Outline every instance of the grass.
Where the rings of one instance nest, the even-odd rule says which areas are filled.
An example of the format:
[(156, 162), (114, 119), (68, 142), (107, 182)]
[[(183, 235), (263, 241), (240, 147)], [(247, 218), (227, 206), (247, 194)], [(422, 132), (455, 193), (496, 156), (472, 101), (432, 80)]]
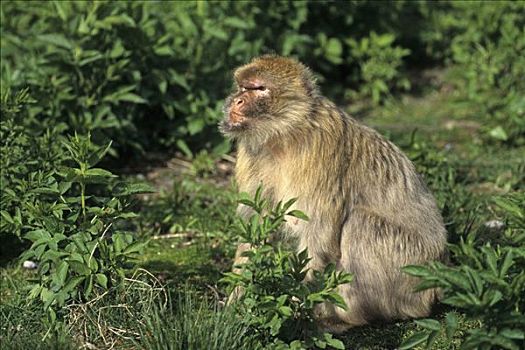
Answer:
[[(235, 189), (229, 179), (231, 164), (220, 163), (197, 169), (190, 163), (180, 166), (180, 161), (173, 171), (157, 172), (155, 180), (163, 184), (161, 193), (142, 200), (138, 234), (148, 237), (155, 236), (136, 265), (151, 272), (130, 278), (125, 291), (117, 291), (101, 296), (94, 302), (72, 306), (64, 312), (67, 322), (60, 328), (50, 332), (43, 310), (26, 303), (28, 281), (34, 273), (21, 269), (14, 260), (1, 268), (0, 340), (3, 349), (69, 349), (86, 348), (209, 349), (253, 349), (247, 330), (241, 319), (219, 305), (225, 296), (219, 281), (222, 272), (229, 270), (235, 246)], [(474, 215), (476, 225), (495, 219), (501, 219), (490, 202), (494, 195), (525, 189), (524, 147), (510, 148), (486, 140), (479, 120), (473, 111), (459, 101), (455, 93), (444, 89), (419, 96), (405, 96), (383, 106), (371, 109), (361, 114), (365, 123), (376, 128), (414, 157), (419, 152), (410, 145), (411, 133), (416, 129), (419, 146), (433, 149), (433, 157), (415, 161), (419, 167), (432, 166), (439, 170), (440, 164), (452, 165), (454, 173), (449, 183), (436, 181), (432, 174), (426, 178), (444, 209), (451, 242), (457, 240), (470, 215)], [(358, 327), (341, 336), (348, 349), (393, 349), (419, 328), (411, 321)], [(436, 343), (437, 349), (454, 349), (459, 347), (460, 338), (449, 340), (441, 334)], [(460, 328), (458, 335), (477, 325), (459, 314)], [(438, 320), (446, 311), (438, 309), (434, 315)], [(220, 167), (230, 168), (221, 173)]]

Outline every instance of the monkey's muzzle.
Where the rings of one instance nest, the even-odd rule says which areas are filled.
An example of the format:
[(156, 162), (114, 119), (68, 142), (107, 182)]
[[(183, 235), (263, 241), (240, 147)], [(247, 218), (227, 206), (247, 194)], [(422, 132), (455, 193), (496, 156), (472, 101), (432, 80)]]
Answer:
[(244, 128), (247, 118), (243, 115), (240, 113), (234, 111), (230, 111), (228, 114), (227, 118), (223, 121), (222, 126), (223, 130), (227, 132), (239, 130)]

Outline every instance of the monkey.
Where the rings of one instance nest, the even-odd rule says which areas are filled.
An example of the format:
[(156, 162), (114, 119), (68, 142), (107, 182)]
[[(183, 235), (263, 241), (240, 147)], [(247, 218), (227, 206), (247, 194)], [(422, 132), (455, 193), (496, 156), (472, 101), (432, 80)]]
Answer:
[[(304, 212), (310, 217), (306, 222), (292, 218), (285, 223), (284, 234), (297, 242), (297, 251), (307, 250), (310, 259), (308, 269), (321, 271), (332, 262), (337, 269), (354, 275), (353, 282), (338, 286), (338, 291), (347, 305), (346, 309), (323, 303), (317, 311), (318, 322), (326, 330), (337, 333), (365, 324), (428, 316), (439, 297), (439, 290), (431, 289), (414, 292), (419, 280), (402, 272), (402, 266), (447, 260), (447, 234), (441, 214), (433, 196), (409, 159), (392, 143), (371, 128), (354, 119), (321, 94), (311, 70), (296, 59), (274, 55), (265, 55), (254, 59), (234, 71), (234, 92), (224, 101), (224, 118), (219, 124), (220, 131), (236, 143), (237, 151), (235, 178), (239, 191), (253, 194), (262, 182), (264, 189), (263, 194), (272, 203), (296, 197), (294, 208)], [(249, 248), (245, 244), (239, 247), (234, 266), (246, 259), (241, 253)], [(241, 204), (238, 209), (238, 214), (247, 218), (250, 214), (249, 209)]]

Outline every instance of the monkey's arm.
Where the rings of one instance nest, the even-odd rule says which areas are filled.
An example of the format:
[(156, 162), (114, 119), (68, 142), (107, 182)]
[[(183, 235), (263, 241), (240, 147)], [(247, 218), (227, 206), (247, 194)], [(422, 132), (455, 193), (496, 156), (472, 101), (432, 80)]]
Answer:
[(245, 264), (248, 260), (248, 257), (244, 256), (243, 257), (243, 253), (252, 249), (252, 248), (251, 244), (247, 243), (240, 243), (237, 248), (234, 259), (232, 271), (237, 274), (241, 273), (243, 269), (242, 269), (241, 265)]

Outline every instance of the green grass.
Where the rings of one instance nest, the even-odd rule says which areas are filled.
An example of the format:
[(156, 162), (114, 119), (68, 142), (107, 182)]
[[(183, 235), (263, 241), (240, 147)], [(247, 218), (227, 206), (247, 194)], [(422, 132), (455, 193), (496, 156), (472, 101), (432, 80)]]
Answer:
[[(234, 313), (232, 309), (223, 309), (213, 295), (195, 291), (189, 283), (185, 285), (162, 287), (159, 280), (149, 273), (140, 270), (128, 279), (124, 285), (98, 296), (89, 302), (70, 305), (58, 313), (65, 317), (65, 322), (53, 327), (47, 322), (46, 314), (39, 305), (26, 303), (24, 296), (27, 274), (17, 269), (7, 268), (2, 271), (2, 304), (0, 308), (0, 341), (3, 349), (78, 349), (82, 347), (128, 349), (132, 348), (155, 349), (254, 349), (254, 345), (248, 336), (246, 323)], [(7, 294), (13, 290), (15, 294)]]

